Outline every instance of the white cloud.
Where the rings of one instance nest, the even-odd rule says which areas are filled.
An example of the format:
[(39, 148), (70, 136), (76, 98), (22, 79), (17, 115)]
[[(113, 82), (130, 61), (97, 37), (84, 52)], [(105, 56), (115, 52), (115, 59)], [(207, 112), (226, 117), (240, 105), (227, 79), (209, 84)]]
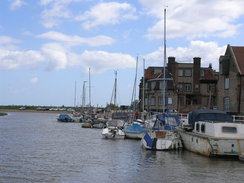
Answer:
[(31, 50), (27, 51), (11, 50), (4, 48), (0, 48), (0, 69), (4, 69), (8, 70), (15, 69), (23, 65), (34, 65), (43, 61), (44, 59), (42, 55), (39, 52)]
[(104, 72), (107, 70), (121, 69), (134, 68), (135, 66), (135, 58), (129, 55), (120, 53), (111, 53), (104, 51), (89, 51), (85, 50), (78, 58), (80, 59), (78, 60), (76, 60), (73, 64), (73, 65), (78, 66), (83, 66), (81, 67), (86, 68), (90, 67), (93, 68), (93, 72), (100, 73)]
[(58, 32), (51, 31), (46, 33), (45, 33), (38, 36), (38, 37), (63, 42), (70, 46), (77, 46), (83, 44), (85, 44), (91, 46), (96, 46), (111, 45), (114, 41), (111, 37), (105, 36), (97, 36), (89, 38), (85, 38), (78, 36), (71, 36), (63, 34)]
[(65, 19), (70, 17), (71, 16), (71, 12), (62, 4), (54, 4), (51, 8), (47, 9), (45, 9), (42, 13), (42, 25), (47, 28), (51, 28), (58, 25), (62, 22), (62, 19)]
[[(244, 15), (243, 6), (244, 8), (244, 1), (240, 0), (226, 0), (206, 1), (202, 1), (190, 0), (186, 2), (181, 0), (176, 0), (174, 1), (168, 1), (164, 3), (167, 5), (167, 37), (172, 38), (181, 37), (185, 37), (191, 39), (213, 36), (226, 37), (232, 36), (236, 34), (241, 25), (234, 22), (241, 16)], [(159, 19), (152, 27), (148, 29), (148, 33), (146, 36), (150, 39), (162, 39), (163, 29), (163, 18), (164, 14), (163, 11), (164, 7), (161, 0), (149, 1), (151, 0), (140, 0), (141, 4), (145, 7), (145, 12)]]
[(22, 42), (19, 40), (15, 39), (8, 36), (0, 36), (0, 43), (1, 45), (12, 44), (16, 44)]
[(107, 70), (114, 69), (122, 69), (131, 68), (135, 67), (135, 59), (129, 55), (121, 53), (111, 53), (104, 51), (90, 51), (86, 50), (82, 53), (78, 54), (70, 51), (69, 47), (65, 47), (60, 43), (49, 43), (43, 45), (40, 51), (35, 51), (31, 50), (27, 51), (19, 51), (17, 50), (13, 51), (5, 49), (0, 49), (0, 69), (13, 70), (24, 66), (28, 66), (33, 69), (44, 69), (48, 71), (60, 70), (68, 68), (80, 68), (85, 70), (89, 67), (93, 68), (93, 72), (101, 73)]
[(85, 70), (90, 67), (93, 68), (93, 72), (97, 73), (101, 73), (107, 70), (114, 69), (120, 69), (133, 68), (135, 65), (135, 59), (129, 55), (124, 54), (120, 53), (111, 53), (103, 51), (91, 51), (85, 50), (83, 53), (79, 54), (70, 51), (66, 47), (62, 47), (60, 44), (56, 43), (53, 43), (49, 44), (43, 45), (42, 52), (45, 56), (47, 62), (46, 69), (50, 71), (53, 70), (59, 70), (73, 67), (80, 68), (84, 69)]
[(36, 84), (38, 82), (38, 78), (36, 77), (35, 77), (31, 79), (30, 82), (32, 84)]
[[(193, 62), (193, 58), (196, 57), (201, 57), (201, 65), (202, 67), (206, 67), (211, 63), (214, 69), (218, 70), (219, 61), (219, 57), (225, 53), (226, 46), (220, 46), (215, 42), (194, 41), (191, 41), (189, 47), (185, 47), (169, 48), (167, 50), (167, 57), (171, 56), (175, 57), (177, 62)], [(146, 60), (150, 61), (151, 63), (150, 65), (155, 64), (153, 65), (158, 65), (162, 66), (163, 64), (163, 46), (156, 51), (152, 53), (145, 55)]]
[(47, 62), (47, 67), (45, 68), (49, 71), (54, 70), (59, 70), (64, 69), (67, 67), (68, 61), (68, 52), (65, 47), (64, 48), (61, 44), (55, 43), (47, 43), (49, 44), (45, 44), (42, 48), (42, 52), (45, 57), (45, 61)]
[(104, 3), (106, 2), (102, 2), (93, 7), (88, 11), (81, 15), (76, 17), (76, 21), (77, 20), (83, 21), (82, 26), (86, 29), (90, 29), (97, 26), (101, 25), (112, 24), (117, 24), (124, 20), (129, 19), (135, 19), (137, 18), (135, 14), (136, 10), (136, 9), (129, 4), (127, 3), (110, 2)]
[(27, 4), (26, 3), (26, 2), (22, 0), (15, 0), (11, 2), (10, 7), (11, 10), (15, 10)]
[(61, 23), (62, 23), (64, 19), (68, 19), (72, 17), (72, 11), (70, 11), (69, 6), (70, 3), (82, 1), (80, 0), (40, 0), (40, 5), (46, 8), (41, 12), (41, 23), (44, 27), (49, 28), (51, 28), (57, 26)]

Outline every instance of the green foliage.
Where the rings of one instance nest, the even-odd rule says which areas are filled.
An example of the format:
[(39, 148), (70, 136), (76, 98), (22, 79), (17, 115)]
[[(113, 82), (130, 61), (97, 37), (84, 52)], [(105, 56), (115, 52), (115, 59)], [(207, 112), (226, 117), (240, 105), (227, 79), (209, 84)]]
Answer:
[(6, 113), (0, 112), (0, 116), (4, 116), (8, 114)]
[(116, 105), (112, 104), (107, 104), (106, 108), (104, 109), (107, 111), (114, 110), (118, 110), (120, 108)]

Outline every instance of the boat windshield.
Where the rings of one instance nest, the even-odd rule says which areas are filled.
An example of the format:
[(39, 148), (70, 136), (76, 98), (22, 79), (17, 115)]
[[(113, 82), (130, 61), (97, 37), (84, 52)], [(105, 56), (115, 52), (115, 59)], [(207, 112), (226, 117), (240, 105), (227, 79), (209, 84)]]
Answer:
[(165, 120), (166, 124), (173, 125), (177, 126), (178, 124), (178, 122), (175, 117), (165, 117)]

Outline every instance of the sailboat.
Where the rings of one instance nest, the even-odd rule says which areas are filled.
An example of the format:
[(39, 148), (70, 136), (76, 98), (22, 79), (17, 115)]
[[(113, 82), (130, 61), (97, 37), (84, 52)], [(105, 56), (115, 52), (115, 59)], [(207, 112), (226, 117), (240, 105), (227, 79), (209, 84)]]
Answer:
[(151, 150), (169, 150), (178, 149), (182, 147), (182, 144), (180, 136), (176, 131), (175, 127), (180, 125), (180, 121), (178, 115), (172, 114), (165, 112), (166, 110), (166, 79), (166, 68), (165, 70), (166, 64), (166, 9), (164, 9), (164, 59), (163, 80), (163, 114), (159, 115), (156, 116), (156, 121), (155, 119), (154, 125), (151, 131), (146, 133), (145, 134), (141, 140), (141, 146), (145, 148)]
[[(106, 124), (106, 127), (102, 129), (102, 137), (108, 139), (124, 139), (125, 137), (125, 132), (124, 134), (123, 129), (125, 122), (124, 120), (117, 118), (118, 119), (113, 118), (115, 119), (111, 118), (113, 119), (108, 120)], [(115, 71), (115, 79), (113, 91), (111, 101), (110, 103), (112, 104), (112, 99), (114, 102), (113, 104), (115, 108), (117, 103), (117, 100), (116, 102), (117, 90), (117, 71)], [(112, 116), (116, 116), (116, 114), (112, 114)]]
[(136, 69), (134, 85), (132, 95), (131, 104), (133, 104), (133, 116), (131, 116), (130, 123), (131, 124), (126, 125), (123, 130), (126, 138), (134, 139), (138, 139), (140, 140), (147, 131), (148, 131), (146, 127), (145, 129), (145, 122), (142, 121), (137, 119), (133, 119), (135, 115), (134, 114), (135, 110), (136, 112), (136, 105), (135, 101), (136, 97), (136, 86), (137, 74), (138, 60), (138, 56), (137, 58), (136, 65)]

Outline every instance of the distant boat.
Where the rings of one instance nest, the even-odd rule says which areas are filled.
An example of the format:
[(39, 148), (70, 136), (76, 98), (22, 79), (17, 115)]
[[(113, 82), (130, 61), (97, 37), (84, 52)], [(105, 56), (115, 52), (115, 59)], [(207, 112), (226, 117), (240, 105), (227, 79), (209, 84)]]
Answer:
[(123, 129), (124, 123), (126, 123), (122, 120), (116, 119), (112, 119), (107, 122), (107, 127), (105, 127), (102, 131), (102, 137), (108, 139), (123, 139), (125, 138), (125, 134), (122, 129)]
[(188, 115), (188, 124), (184, 124), (181, 126), (177, 127), (177, 130), (181, 136), (182, 140), (183, 140), (184, 146), (187, 150), (200, 154), (208, 156), (235, 156), (241, 158), (239, 159), (244, 159), (244, 124), (239, 122), (234, 122), (232, 116), (223, 111), (211, 109), (200, 109), (192, 111)]
[(92, 128), (92, 124), (93, 122), (91, 116), (87, 115), (82, 115), (81, 119), (80, 117), (81, 127), (84, 128)]
[(57, 121), (62, 122), (72, 122), (76, 121), (67, 114), (60, 114), (58, 118), (57, 117)]
[(141, 140), (141, 144), (145, 149), (152, 150), (170, 150), (182, 148), (182, 143), (181, 139), (179, 135), (176, 131), (176, 126), (180, 125), (180, 121), (178, 115), (172, 114), (163, 114), (161, 115), (157, 115), (157, 118), (151, 131), (145, 133), (145, 134)]

